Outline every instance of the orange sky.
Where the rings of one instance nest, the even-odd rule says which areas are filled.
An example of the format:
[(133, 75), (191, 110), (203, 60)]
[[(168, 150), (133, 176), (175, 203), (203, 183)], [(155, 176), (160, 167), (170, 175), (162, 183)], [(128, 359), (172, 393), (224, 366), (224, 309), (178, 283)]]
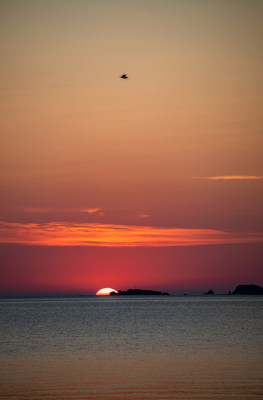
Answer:
[[(95, 240), (102, 245), (112, 227), (123, 226), (123, 242), (134, 244), (128, 233), (150, 230), (159, 237), (152, 246), (184, 245), (181, 234), (186, 235), (189, 242), (203, 245), (202, 258), (208, 250), (204, 237), (210, 236), (210, 241), (220, 246), (218, 238), (212, 240), (213, 234), (224, 236), (223, 243), (231, 243), (231, 260), (238, 259), (239, 237), (247, 247), (250, 241), (261, 243), (263, 228), (262, 94), (263, 90), (262, 22), (263, 2), (256, 0), (173, 0), (95, 0), (56, 0), (51, 1), (11, 0), (0, 2), (1, 93), (0, 120), (1, 143), (0, 148), (0, 218), (6, 228), (1, 231), (1, 248), (28, 245), (29, 225), (36, 224), (42, 233), (40, 242), (30, 230), (30, 246), (43, 245), (43, 236), (48, 237), (48, 243), (61, 245), (57, 239), (50, 239), (50, 226), (64, 226), (63, 242), (73, 245), (69, 227), (89, 226), (89, 239), (95, 235), (94, 226), (103, 226), (103, 234)], [(100, 269), (95, 257), (86, 271)], [(163, 251), (159, 268), (162, 275), (166, 257)], [(87, 291), (94, 289), (94, 273), (87, 285)], [(0, 269), (4, 275), (12, 267), (6, 262)], [(257, 254), (257, 265), (262, 265), (263, 251)], [(255, 273), (256, 283), (263, 284), (263, 277)], [(196, 232), (201, 232), (202, 244), (196, 241)], [(57, 281), (49, 284), (57, 285), (62, 276), (54, 274)], [(125, 72), (129, 78), (124, 81), (118, 77)], [(168, 267), (167, 275), (173, 280), (173, 271)], [(5, 290), (5, 281), (1, 280), (0, 292)], [(180, 240), (174, 240), (174, 233), (180, 232)], [(154, 286), (159, 279), (155, 276), (150, 280)], [(105, 264), (112, 268), (111, 260), (105, 259)], [(154, 259), (148, 254), (145, 264)], [(12, 224), (12, 234), (5, 229)], [(25, 272), (22, 284), (29, 279)], [(211, 284), (217, 285), (217, 274)], [(21, 264), (19, 256), (13, 263)], [(111, 246), (119, 244), (110, 239)], [(85, 241), (85, 231), (81, 240)]]
[(92, 223), (81, 224), (71, 223), (43, 223), (39, 224), (33, 223), (8, 223), (0, 221), (0, 230), (1, 234), (0, 243), (8, 243), (30, 245), (57, 246), (84, 246), (121, 247), (156, 247), (193, 246), (221, 244), (246, 243), (263, 243), (263, 232), (231, 232), (208, 229), (188, 229), (125, 225), (119, 225)]

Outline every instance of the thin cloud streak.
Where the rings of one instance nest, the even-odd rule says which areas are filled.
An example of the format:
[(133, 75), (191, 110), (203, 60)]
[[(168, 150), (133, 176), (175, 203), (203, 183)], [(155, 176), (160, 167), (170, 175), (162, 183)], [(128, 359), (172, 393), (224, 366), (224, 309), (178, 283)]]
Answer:
[(152, 215), (145, 213), (141, 213), (139, 216), (139, 218), (146, 219), (144, 218), (148, 218)]
[(207, 245), (243, 243), (252, 243), (263, 242), (263, 232), (231, 232), (208, 229), (185, 229), (144, 226), (122, 225), (91, 223), (80, 224), (74, 223), (62, 223), (54, 222), (42, 224), (28, 223), (14, 223), (1, 221), (0, 224), (0, 243), (13, 243), (31, 245), (56, 246), (78, 246), (123, 247), (161, 247), (184, 246)]
[(262, 180), (263, 178), (263, 176), (256, 176), (238, 175), (227, 175), (225, 176), (220, 176), (202, 177), (192, 177), (192, 179), (210, 180)]
[(89, 209), (85, 209), (83, 210), (85, 214), (94, 214), (102, 216), (104, 216), (104, 213), (101, 208), (87, 208)]

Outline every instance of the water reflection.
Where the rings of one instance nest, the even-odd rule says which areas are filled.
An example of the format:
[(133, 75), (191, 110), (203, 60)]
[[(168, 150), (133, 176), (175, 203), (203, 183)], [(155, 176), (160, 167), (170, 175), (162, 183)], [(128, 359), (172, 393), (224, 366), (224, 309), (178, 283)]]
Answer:
[(262, 301), (252, 299), (229, 301), (220, 299), (211, 301), (201, 298), (187, 300), (178, 298), (170, 298), (162, 301), (137, 299), (101, 301), (90, 299), (75, 299), (11, 302), (1, 302), (0, 336), (1, 354), (0, 399), (34, 399), (179, 399), (258, 399), (263, 391), (262, 379), (263, 375)]

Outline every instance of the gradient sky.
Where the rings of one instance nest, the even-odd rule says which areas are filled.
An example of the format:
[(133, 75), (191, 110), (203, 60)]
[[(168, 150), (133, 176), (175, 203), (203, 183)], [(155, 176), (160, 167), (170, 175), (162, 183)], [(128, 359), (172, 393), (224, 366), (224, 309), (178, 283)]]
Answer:
[[(263, 69), (263, 2), (259, 0), (20, 0), (0, 0), (1, 99), (0, 190), (0, 294), (85, 293), (94, 293), (102, 287), (126, 290), (130, 287), (153, 288), (178, 293), (199, 293), (211, 288), (218, 292), (233, 290), (237, 284), (252, 283), (263, 285), (263, 135), (262, 131)], [(123, 80), (118, 77), (126, 73), (130, 79)]]

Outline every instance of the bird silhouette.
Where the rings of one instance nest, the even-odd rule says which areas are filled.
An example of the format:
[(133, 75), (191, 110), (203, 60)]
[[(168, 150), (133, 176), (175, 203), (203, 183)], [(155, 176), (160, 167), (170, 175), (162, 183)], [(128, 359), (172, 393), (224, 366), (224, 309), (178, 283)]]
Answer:
[(127, 75), (126, 74), (122, 74), (124, 75), (120, 76), (121, 79), (128, 79)]

